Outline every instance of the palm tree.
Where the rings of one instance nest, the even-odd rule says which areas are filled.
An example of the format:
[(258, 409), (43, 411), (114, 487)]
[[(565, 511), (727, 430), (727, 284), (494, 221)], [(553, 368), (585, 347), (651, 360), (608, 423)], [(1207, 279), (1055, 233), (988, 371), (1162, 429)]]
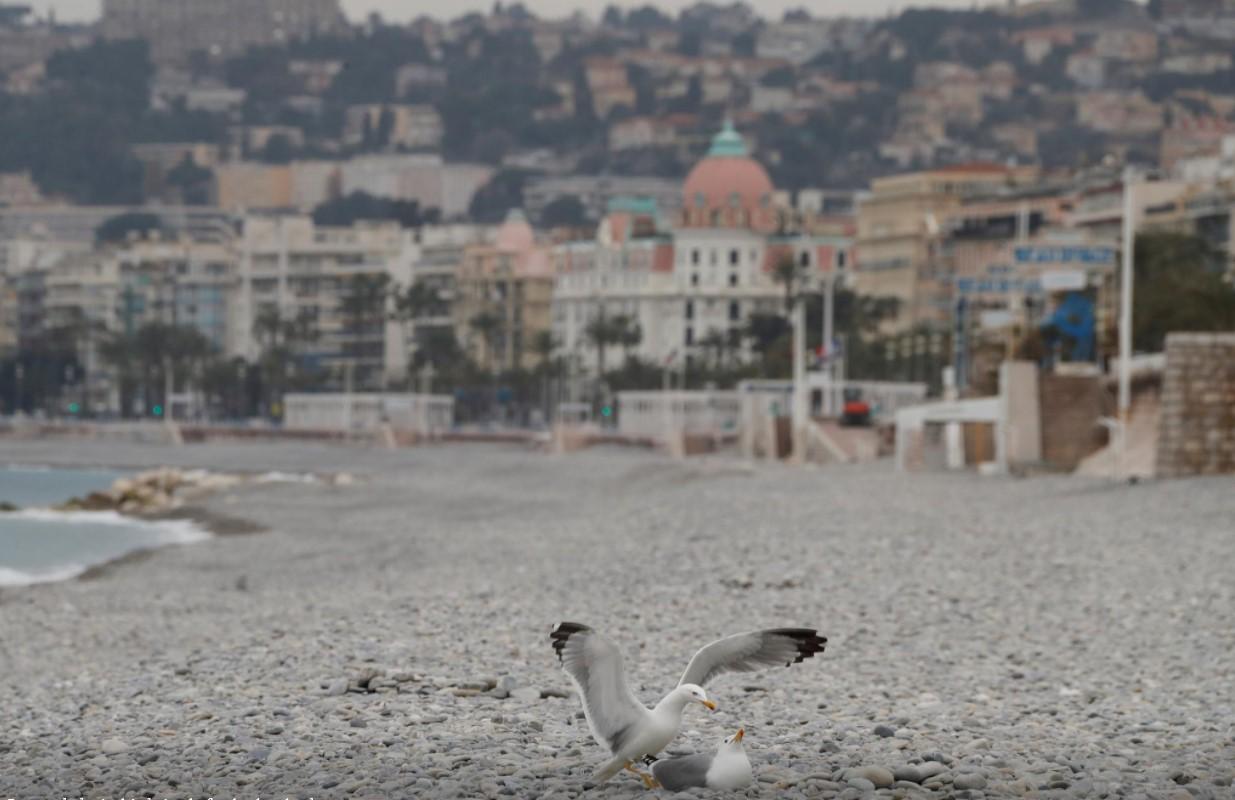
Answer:
[(254, 335), (263, 349), (258, 360), (267, 409), (273, 408), (275, 402), (280, 402), (294, 371), (297, 352), (305, 345), (317, 340), (320, 334), (314, 314), (307, 309), (301, 309), (295, 318), (286, 318), (273, 306), (262, 306), (253, 324)]
[(719, 329), (711, 328), (699, 342), (699, 346), (707, 356), (710, 366), (715, 369), (723, 366), (728, 345), (727, 335)]
[(79, 381), (83, 387), (82, 396), (82, 414), (89, 417), (91, 406), (90, 378), (96, 353), (96, 342), (107, 333), (106, 327), (101, 321), (92, 319), (79, 307), (71, 307), (68, 321), (48, 333), (49, 340), (61, 342), (65, 349), (73, 353), (81, 370)]
[(544, 330), (537, 332), (532, 341), (532, 350), (537, 356), (537, 370), (541, 375), (542, 410), (546, 421), (550, 418), (549, 400), (550, 396), (549, 384), (551, 375), (555, 373), (560, 365), (554, 357), (559, 345), (558, 341), (551, 331)]
[[(395, 309), (392, 316), (402, 325), (404, 342), (413, 337), (417, 353), (422, 346), (419, 335), (414, 326), (421, 318), (433, 315), (442, 307), (442, 299), (437, 289), (424, 282), (414, 281), (406, 289), (394, 291)], [(409, 338), (409, 325), (411, 329)]]
[(597, 350), (597, 375), (603, 378), (606, 372), (606, 356), (607, 348), (611, 345), (617, 344), (621, 341), (619, 328), (617, 326), (615, 319), (610, 319), (605, 316), (602, 309), (600, 314), (589, 322), (584, 331), (586, 337)]
[(120, 386), (122, 414), (128, 415), (132, 406), (130, 400), (133, 387), (140, 385), (146, 409), (159, 405), (166, 409), (170, 400), (166, 390), (179, 384), (188, 390), (199, 384), (203, 364), (214, 353), (214, 346), (197, 328), (155, 322), (145, 324), (131, 336), (115, 335), (104, 341), (100, 347), (100, 357), (112, 366), (117, 375)]
[(785, 294), (784, 301), (786, 316), (792, 311), (793, 305), (797, 301), (801, 285), (805, 282), (806, 274), (806, 268), (798, 263), (792, 254), (786, 254), (777, 261), (774, 267), (772, 276), (775, 282), (779, 283), (783, 286)]
[(538, 365), (544, 367), (550, 363), (559, 345), (558, 341), (552, 332), (547, 330), (543, 330), (537, 332), (532, 341), (531, 346), (532, 351), (537, 357)]
[(491, 370), (496, 371), (496, 362), (494, 355), (498, 348), (498, 339), (503, 324), (501, 318), (494, 311), (484, 311), (473, 316), (470, 321), (471, 328), (480, 335), (484, 347), (485, 363)]
[(386, 306), (390, 291), (390, 276), (384, 273), (354, 275), (347, 285), (347, 290), (341, 299), (339, 308), (345, 319), (345, 334), (347, 338), (343, 344), (343, 354), (350, 357), (349, 368), (355, 370), (366, 351), (364, 338), (371, 335), (375, 326), (379, 326), (386, 318)]
[(622, 314), (613, 319), (615, 343), (620, 345), (623, 349), (624, 360), (629, 361), (631, 357), (631, 350), (638, 347), (643, 338), (642, 328), (638, 321), (628, 315)]

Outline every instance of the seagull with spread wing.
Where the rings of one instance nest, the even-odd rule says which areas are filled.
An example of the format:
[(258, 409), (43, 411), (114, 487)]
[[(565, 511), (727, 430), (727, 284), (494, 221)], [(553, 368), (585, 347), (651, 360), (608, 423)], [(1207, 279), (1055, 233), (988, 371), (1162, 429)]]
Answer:
[(637, 700), (626, 682), (621, 653), (615, 643), (585, 625), (565, 621), (556, 626), (549, 637), (562, 665), (576, 685), (593, 738), (613, 754), (596, 772), (594, 778), (602, 783), (623, 769), (639, 775), (650, 789), (656, 787), (655, 779), (633, 766), (638, 761), (658, 754), (678, 735), (685, 707), (697, 703), (715, 711), (716, 704), (709, 700), (702, 686), (711, 679), (727, 672), (747, 672), (778, 665), (791, 666), (824, 651), (826, 640), (813, 629), (797, 628), (766, 629), (726, 637), (705, 646), (694, 655), (676, 687), (650, 710)]

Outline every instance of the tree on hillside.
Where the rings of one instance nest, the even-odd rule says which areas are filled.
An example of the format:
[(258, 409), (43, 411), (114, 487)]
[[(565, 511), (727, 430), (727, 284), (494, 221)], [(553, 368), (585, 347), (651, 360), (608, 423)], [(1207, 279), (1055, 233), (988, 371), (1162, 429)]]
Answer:
[(437, 209), (422, 210), (417, 201), (406, 201), (377, 197), (364, 192), (354, 192), (346, 196), (327, 201), (316, 207), (312, 213), (315, 224), (324, 226), (348, 227), (359, 221), (395, 221), (405, 228), (417, 228), (427, 224), (433, 224), (441, 218)]
[(167, 174), (166, 181), (168, 185), (176, 189), (179, 193), (181, 202), (187, 205), (206, 205), (210, 203), (213, 177), (213, 173), (208, 169), (198, 166), (190, 155), (186, 154), (183, 160)]
[(122, 243), (128, 240), (131, 234), (136, 234), (142, 237), (147, 237), (152, 234), (163, 230), (162, 221), (158, 215), (142, 212), (128, 212), (106, 219), (95, 231), (95, 241), (100, 244), (115, 243)]
[(1161, 352), (1164, 346), (1166, 334), (1173, 331), (1205, 332), (1210, 331), (1235, 331), (1235, 288), (1224, 278), (1225, 260), (1223, 254), (1200, 237), (1171, 233), (1138, 234), (1135, 250), (1134, 332), (1134, 348), (1146, 352)]
[(563, 195), (546, 204), (542, 212), (540, 221), (542, 226), (548, 228), (566, 227), (577, 228), (587, 226), (589, 222), (586, 209), (578, 198), (572, 195)]
[(504, 220), (510, 210), (523, 207), (523, 191), (528, 175), (524, 170), (504, 169), (496, 174), (476, 192), (471, 201), (468, 214), (473, 221), (488, 224), (497, 224)]
[(40, 94), (16, 97), (0, 93), (0, 172), (29, 170), (43, 193), (63, 195), (78, 203), (128, 205), (142, 201), (142, 169), (130, 153), (146, 109), (153, 70), (144, 41), (96, 42), (86, 48), (60, 50), (47, 60), (48, 88)]

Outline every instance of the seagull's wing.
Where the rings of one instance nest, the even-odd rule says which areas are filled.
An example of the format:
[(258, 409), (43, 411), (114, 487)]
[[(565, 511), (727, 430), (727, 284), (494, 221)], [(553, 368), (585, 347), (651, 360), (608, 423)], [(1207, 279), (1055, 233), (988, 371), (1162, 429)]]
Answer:
[(790, 666), (823, 651), (827, 640), (813, 629), (797, 628), (781, 628), (747, 632), (720, 639), (702, 648), (694, 655), (678, 684), (692, 683), (702, 686), (718, 675), (730, 672), (747, 672), (778, 665)]
[(707, 774), (713, 764), (715, 756), (710, 754), (697, 754), (655, 761), (651, 766), (652, 775), (669, 791), (678, 792), (697, 787), (707, 787)]
[(625, 679), (621, 653), (615, 643), (584, 625), (563, 621), (555, 627), (550, 637), (563, 667), (576, 684), (593, 737), (616, 754), (629, 739), (637, 726), (650, 712), (634, 698)]

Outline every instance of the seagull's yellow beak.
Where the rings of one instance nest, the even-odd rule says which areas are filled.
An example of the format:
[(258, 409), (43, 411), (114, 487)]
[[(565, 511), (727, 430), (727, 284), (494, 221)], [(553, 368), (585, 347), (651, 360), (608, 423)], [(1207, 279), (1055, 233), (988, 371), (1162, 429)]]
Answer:
[(742, 741), (744, 737), (744, 728), (738, 730), (734, 737), (734, 742), (737, 743)]
[(709, 700), (701, 700), (701, 704), (708, 708), (709, 710), (714, 711), (717, 709), (717, 704)]

